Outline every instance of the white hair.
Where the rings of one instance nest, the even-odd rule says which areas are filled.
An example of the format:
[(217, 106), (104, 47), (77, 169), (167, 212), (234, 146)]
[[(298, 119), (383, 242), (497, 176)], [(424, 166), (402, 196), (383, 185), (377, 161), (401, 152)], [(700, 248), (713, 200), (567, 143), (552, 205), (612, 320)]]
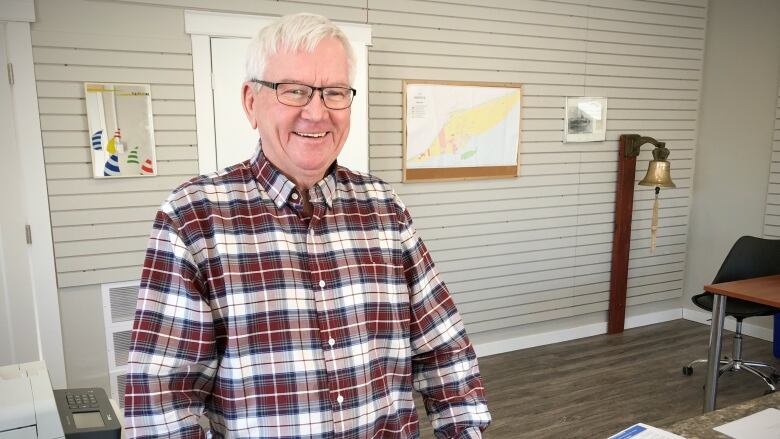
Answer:
[(246, 60), (246, 80), (262, 79), (265, 72), (267, 58), (279, 52), (286, 52), (293, 53), (303, 51), (312, 52), (324, 38), (336, 38), (341, 42), (347, 54), (349, 81), (350, 85), (354, 82), (356, 61), (352, 47), (347, 37), (341, 29), (324, 16), (307, 13), (299, 13), (281, 17), (279, 20), (261, 29), (248, 45)]

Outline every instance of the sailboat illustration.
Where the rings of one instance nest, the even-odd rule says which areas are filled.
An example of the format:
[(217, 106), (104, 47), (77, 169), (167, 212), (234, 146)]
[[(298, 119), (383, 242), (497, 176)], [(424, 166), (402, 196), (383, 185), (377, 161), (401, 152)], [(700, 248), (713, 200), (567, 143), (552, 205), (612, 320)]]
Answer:
[(138, 152), (139, 148), (137, 145), (136, 147), (132, 149), (129, 153), (127, 157), (127, 163), (130, 164), (139, 164), (138, 156)]
[(92, 135), (91, 140), (92, 148), (97, 151), (101, 150), (102, 148), (102, 137), (103, 131), (102, 129), (97, 131)]
[(106, 162), (104, 168), (104, 176), (112, 176), (119, 175), (121, 171), (120, 172), (118, 157), (116, 154), (112, 154)]

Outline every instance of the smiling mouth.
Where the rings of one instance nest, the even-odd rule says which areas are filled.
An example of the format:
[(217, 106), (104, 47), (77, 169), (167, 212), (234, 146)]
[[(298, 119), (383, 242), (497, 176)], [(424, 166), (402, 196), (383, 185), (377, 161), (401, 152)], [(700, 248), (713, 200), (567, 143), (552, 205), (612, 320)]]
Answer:
[(328, 133), (326, 132), (314, 133), (298, 132), (294, 132), (295, 134), (303, 137), (314, 138), (319, 138), (323, 137)]

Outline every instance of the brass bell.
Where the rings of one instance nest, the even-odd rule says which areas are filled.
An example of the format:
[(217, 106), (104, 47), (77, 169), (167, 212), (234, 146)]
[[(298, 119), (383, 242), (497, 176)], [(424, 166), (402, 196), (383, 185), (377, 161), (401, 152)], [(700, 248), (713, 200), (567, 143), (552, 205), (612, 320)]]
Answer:
[(677, 186), (671, 181), (670, 168), (670, 162), (665, 159), (668, 157), (669, 152), (661, 142), (660, 147), (655, 148), (652, 153), (654, 159), (650, 161), (646, 175), (638, 184), (644, 186), (674, 188)]
[(671, 188), (676, 188), (676, 185), (672, 182), (670, 174), (670, 162), (665, 160), (650, 160), (646, 176), (637, 184), (644, 186)]

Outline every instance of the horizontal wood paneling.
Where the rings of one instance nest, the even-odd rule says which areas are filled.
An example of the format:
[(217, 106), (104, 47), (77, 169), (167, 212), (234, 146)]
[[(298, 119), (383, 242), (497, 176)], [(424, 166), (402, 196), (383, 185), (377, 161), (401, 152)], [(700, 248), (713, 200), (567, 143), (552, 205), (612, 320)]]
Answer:
[(86, 33), (83, 28), (71, 31), (40, 30), (36, 27), (30, 32), (36, 47), (60, 47), (70, 49), (76, 48), (114, 50), (120, 50), (126, 52), (149, 52), (156, 51), (173, 54), (177, 53), (186, 54), (191, 53), (191, 45), (189, 40), (181, 38), (161, 38), (147, 37), (143, 35), (137, 35), (128, 40), (128, 35), (114, 34), (102, 34)]
[(482, 45), (489, 47), (498, 47), (519, 48), (537, 50), (557, 50), (583, 52), (587, 44), (585, 40), (548, 38), (519, 34), (505, 34), (498, 38), (493, 33), (477, 33), (444, 27), (440, 28), (424, 26), (414, 28), (414, 35), (409, 35), (409, 29), (402, 24), (385, 24), (372, 22), (372, 38), (400, 39), (404, 40), (452, 43), (462, 43)]
[(775, 239), (780, 239), (780, 85), (779, 83), (776, 104), (776, 117), (774, 127), (774, 131), (767, 196), (764, 227), (764, 237)]
[(120, 252), (140, 251), (145, 249), (149, 237), (147, 232), (142, 235), (133, 237), (117, 238), (111, 240), (109, 246), (105, 240), (93, 239), (55, 243), (55, 250), (60, 257), (96, 255), (101, 254), (108, 254)]
[[(673, 177), (679, 189), (662, 190), (658, 245), (654, 254), (649, 252), (649, 231), (653, 199), (652, 190), (638, 187), (635, 194), (633, 234), (629, 276), (629, 307), (681, 297), (690, 191), (698, 114), (706, 3), (664, 4), (641, 1), (601, 1), (564, 5), (551, 2), (451, 1), (447, 7), (430, 1), (369, 1), (368, 16), (374, 32), (374, 44), (370, 49), (369, 80), (371, 171), (392, 180), (415, 219), (415, 223), (461, 307), (470, 332), (487, 331), (604, 310), (608, 305), (609, 277), (615, 191), (617, 140), (620, 134), (635, 132), (665, 140), (671, 151)], [(406, 79), (472, 80), (523, 83), (524, 99), (520, 178), (516, 179), (407, 184), (401, 183), (402, 149), (401, 80)], [(565, 96), (605, 96), (609, 98), (607, 142), (577, 144), (561, 143)], [(637, 180), (642, 178), (651, 154), (645, 150), (638, 159)]]
[(486, 8), (482, 5), (467, 5), (449, 4), (446, 8), (446, 15), (453, 18), (449, 21), (444, 15), (440, 3), (412, 0), (368, 0), (370, 19), (380, 21), (375, 14), (382, 12), (388, 12), (398, 14), (406, 14), (410, 13), (423, 16), (439, 23), (465, 23), (464, 16), (471, 20), (480, 20), (480, 27), (499, 22), (557, 26), (571, 28), (584, 28), (586, 24), (586, 18), (568, 14), (566, 15), (506, 8), (502, 9), (499, 15), (495, 9)]
[[(197, 173), (197, 146), (190, 39), (183, 31), (183, 8), (275, 15), (304, 11), (322, 13), (335, 20), (368, 24), (372, 26), (373, 44), (369, 49), (369, 132), (371, 172), (393, 184), (407, 206), (462, 311), (470, 334), (606, 311), (608, 304), (610, 250), (612, 238), (618, 135), (635, 131), (667, 142), (677, 189), (662, 190), (660, 227), (656, 252), (649, 252), (649, 228), (653, 199), (652, 189), (636, 187), (628, 295), (629, 306), (667, 301), (681, 295), (691, 180), (695, 150), (707, 0), (662, 3), (638, 0), (598, 0), (559, 2), (532, 0), (451, 0), (446, 2), (414, 0), (265, 1), (145, 0), (101, 2), (41, 0), (41, 18), (32, 28), (40, 112), (59, 282), (61, 287), (137, 279), (154, 212), (171, 189)], [(437, 79), (515, 82), (523, 84), (523, 126), (519, 178), (406, 184), (402, 182), (402, 83), (403, 79)], [(159, 175), (153, 178), (97, 180), (91, 177), (83, 81), (151, 83)], [(604, 96), (609, 98), (607, 141), (588, 143), (562, 143), (565, 96)], [(780, 180), (770, 184), (766, 231), (780, 231)], [(636, 179), (640, 179), (651, 154), (646, 150), (639, 156)], [(779, 132), (773, 159), (780, 169)], [(107, 23), (120, 14), (124, 21), (114, 28)]]
[[(86, 163), (55, 163), (46, 166), (47, 177), (51, 180), (78, 179), (87, 179), (92, 178), (92, 169), (90, 164)], [(190, 176), (198, 173), (198, 164), (196, 160), (187, 161), (182, 160), (178, 161), (158, 161), (157, 176), (169, 176), (173, 175), (184, 176)]]
[(294, 1), (260, 0), (247, 1), (243, 0), (223, 0), (216, 2), (209, 0), (125, 0), (129, 3), (156, 5), (164, 5), (178, 11), (185, 8), (240, 13), (250, 13), (266, 15), (282, 15), (300, 12), (310, 12), (324, 15), (334, 20), (357, 22), (366, 22), (364, 0), (359, 2), (353, 1), (338, 1), (334, 2), (326, 1), (301, 3)]
[(135, 52), (70, 48), (48, 47), (37, 47), (32, 54), (38, 64), (46, 64), (63, 65), (61, 64), (88, 66), (104, 66), (116, 63), (116, 59), (121, 57), (123, 66), (137, 68), (163, 68), (188, 70), (192, 68), (191, 56), (183, 54), (152, 52)]
[(75, 81), (121, 82), (136, 83), (175, 84), (186, 84), (191, 85), (193, 80), (191, 70), (153, 68), (138, 68), (119, 66), (91, 66), (69, 65), (35, 64), (35, 76), (40, 80)]
[[(184, 33), (183, 8), (218, 7), (225, 11), (262, 13), (279, 15), (306, 10), (325, 14), (336, 20), (366, 22), (365, 2), (349, 0), (319, 5), (264, 1), (251, 3), (229, 0), (220, 3), (193, 1), (149, 1), (103, 2), (42, 0), (38, 3), (39, 19), (32, 27), (33, 52), (38, 90), (39, 104), (59, 286), (64, 287), (136, 279), (140, 273), (140, 260), (156, 209), (170, 190), (198, 173), (194, 95), (190, 37)], [(92, 174), (83, 86), (85, 81), (147, 83), (151, 85), (154, 131), (157, 148), (158, 176), (149, 178), (93, 179)]]

